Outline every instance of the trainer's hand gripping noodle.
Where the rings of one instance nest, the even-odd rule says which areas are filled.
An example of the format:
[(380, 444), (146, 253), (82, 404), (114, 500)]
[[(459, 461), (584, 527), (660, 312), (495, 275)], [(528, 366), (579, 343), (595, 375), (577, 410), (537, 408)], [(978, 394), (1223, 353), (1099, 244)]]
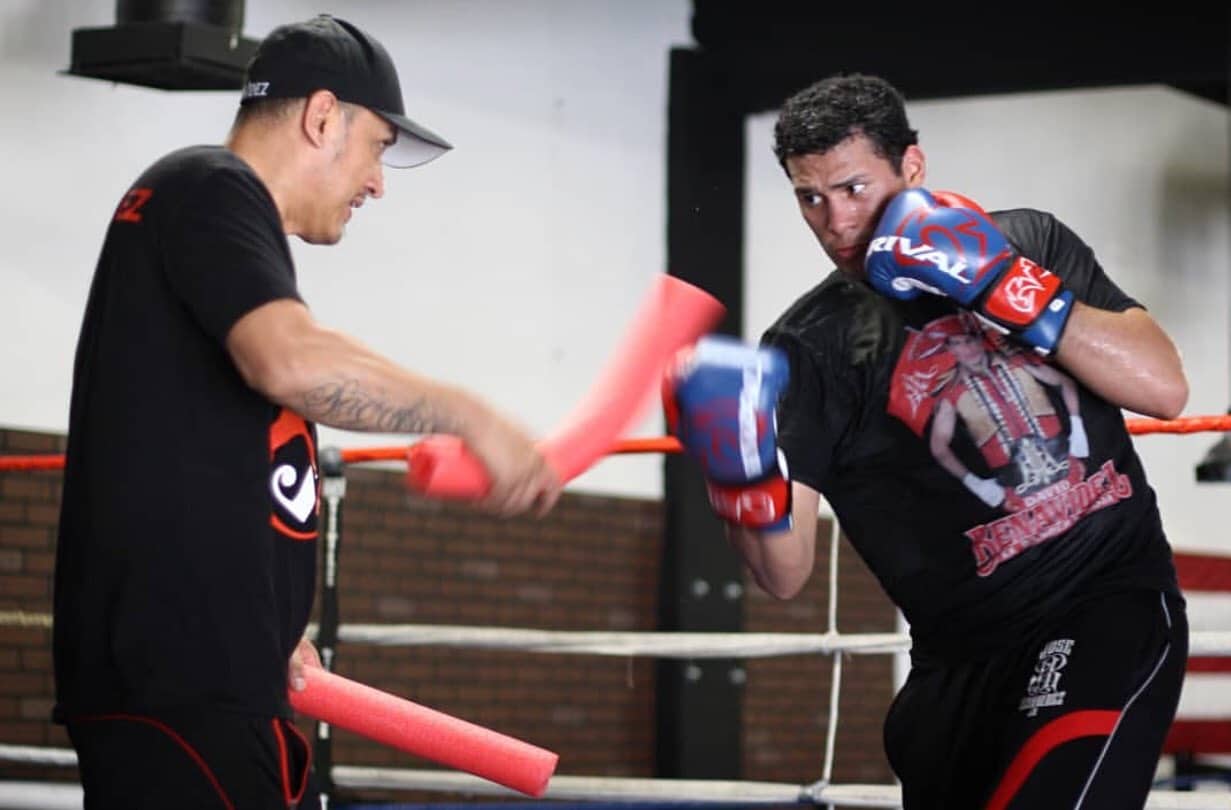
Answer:
[[(677, 350), (691, 343), (718, 323), (726, 308), (710, 294), (675, 277), (661, 273), (652, 286), (611, 358), (587, 393), (571, 413), (539, 447), (562, 483), (575, 478), (608, 452), (614, 443), (652, 406), (663, 369)], [(491, 482), (481, 462), (467, 449), (459, 437), (435, 434), (412, 445), (407, 453), (407, 485), (414, 491), (437, 498), (476, 498), (486, 494)]]
[(297, 712), (355, 733), (410, 754), (467, 772), (534, 797), (542, 796), (560, 758), (555, 753), (350, 680), (315, 666), (308, 666), (304, 668), (305, 687), (302, 691), (289, 690), (291, 704)]
[(872, 288), (889, 297), (908, 301), (924, 291), (949, 297), (1001, 333), (1007, 333), (1046, 356), (1055, 350), (1074, 305), (1074, 297), (1055, 274), (1018, 253), (978, 204), (958, 194), (917, 188), (903, 191), (890, 201), (872, 237), (866, 259), (867, 276)]
[(784, 352), (775, 347), (753, 347), (729, 336), (711, 335), (679, 353), (663, 378), (663, 402), (668, 429), (678, 437), (684, 450), (699, 463), (706, 481), (708, 498), (716, 514), (729, 523), (766, 532), (778, 532), (791, 528), (791, 489), (785, 457), (777, 446), (776, 405), (789, 379), (789, 365)]

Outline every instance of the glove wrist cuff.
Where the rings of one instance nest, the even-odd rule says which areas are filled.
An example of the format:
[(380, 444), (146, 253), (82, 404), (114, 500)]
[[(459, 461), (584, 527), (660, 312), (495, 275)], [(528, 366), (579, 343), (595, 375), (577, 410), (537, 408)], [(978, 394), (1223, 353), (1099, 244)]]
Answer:
[(1025, 329), (1018, 333), (1018, 338), (1044, 356), (1052, 354), (1058, 345), (1073, 309), (1075, 298), (1069, 290), (1063, 290), (1055, 296), (1035, 321)]
[(790, 481), (777, 472), (759, 481), (728, 485), (710, 481), (706, 482), (707, 494), (711, 505), (717, 515), (729, 524), (765, 532), (787, 531), (792, 526), (791, 513), (792, 498)]
[(1054, 351), (1073, 308), (1074, 296), (1064, 286), (1060, 277), (1027, 258), (1018, 255), (992, 287), (979, 308), (979, 314), (998, 328), (1008, 332), (1043, 355), (1047, 355)]

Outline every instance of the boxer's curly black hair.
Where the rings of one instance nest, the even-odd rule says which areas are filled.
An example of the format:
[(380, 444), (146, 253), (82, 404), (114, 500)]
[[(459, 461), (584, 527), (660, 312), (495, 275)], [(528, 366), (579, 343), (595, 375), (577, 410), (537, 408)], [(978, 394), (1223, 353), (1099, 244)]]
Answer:
[(809, 154), (823, 154), (852, 135), (863, 134), (871, 141), (878, 155), (887, 159), (900, 173), (903, 155), (907, 147), (918, 143), (918, 132), (910, 127), (903, 97), (895, 87), (880, 77), (856, 73), (835, 75), (821, 80), (794, 94), (785, 101), (774, 128), (775, 142), (773, 150), (785, 171), (787, 157)]

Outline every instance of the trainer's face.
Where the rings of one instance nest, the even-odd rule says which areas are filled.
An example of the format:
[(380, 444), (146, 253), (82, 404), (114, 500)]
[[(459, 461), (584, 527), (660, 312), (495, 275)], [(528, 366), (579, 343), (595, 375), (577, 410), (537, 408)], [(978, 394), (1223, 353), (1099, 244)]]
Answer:
[(320, 186), (314, 196), (312, 226), (303, 233), (304, 240), (316, 244), (333, 244), (341, 239), (355, 209), (360, 208), (369, 197), (380, 198), (384, 193), (382, 156), (386, 148), (394, 142), (396, 132), (392, 125), (363, 107), (352, 106), (344, 111), (340, 108), (338, 125), (332, 134), (323, 169)]
[(824, 153), (787, 157), (786, 167), (802, 215), (827, 255), (843, 273), (858, 278), (863, 278), (865, 253), (880, 215), (891, 197), (906, 188), (922, 185), (924, 175), (924, 154), (915, 146), (907, 147), (901, 172), (896, 171), (889, 161), (877, 153), (872, 142), (861, 133), (846, 139)]

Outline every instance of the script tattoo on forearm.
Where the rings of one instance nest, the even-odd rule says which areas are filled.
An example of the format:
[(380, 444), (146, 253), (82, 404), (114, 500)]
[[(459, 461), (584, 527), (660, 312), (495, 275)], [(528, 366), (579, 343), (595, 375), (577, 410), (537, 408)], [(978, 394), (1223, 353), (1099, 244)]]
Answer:
[(364, 389), (356, 380), (324, 383), (304, 394), (304, 416), (318, 422), (340, 428), (395, 433), (415, 433), (430, 432), (433, 427), (426, 407), (421, 401), (409, 405), (391, 402), (380, 393)]

